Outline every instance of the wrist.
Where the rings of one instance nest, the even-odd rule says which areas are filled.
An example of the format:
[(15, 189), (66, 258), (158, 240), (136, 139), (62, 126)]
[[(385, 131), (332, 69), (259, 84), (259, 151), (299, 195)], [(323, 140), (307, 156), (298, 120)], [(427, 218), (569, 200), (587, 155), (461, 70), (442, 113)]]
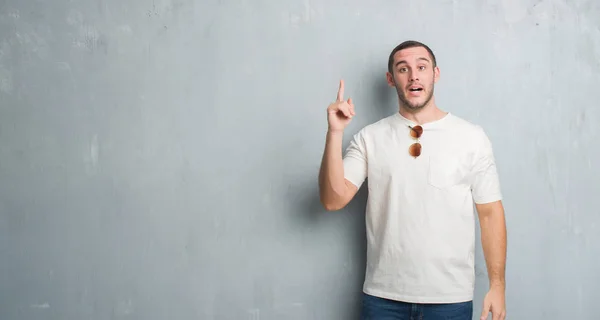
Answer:
[(344, 131), (343, 130), (343, 129), (340, 130), (328, 128), (327, 135), (332, 136), (343, 136)]
[(499, 289), (504, 290), (505, 288), (505, 282), (502, 280), (491, 280), (490, 283), (490, 288), (493, 289)]

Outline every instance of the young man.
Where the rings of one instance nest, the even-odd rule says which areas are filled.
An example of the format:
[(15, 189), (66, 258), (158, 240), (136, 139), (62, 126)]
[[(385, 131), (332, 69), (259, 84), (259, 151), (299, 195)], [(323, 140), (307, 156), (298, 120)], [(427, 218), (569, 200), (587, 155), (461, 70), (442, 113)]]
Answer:
[(491, 144), (482, 128), (441, 109), (435, 103), (434, 86), (441, 74), (433, 52), (424, 44), (414, 41), (407, 41), (397, 46), (391, 53), (388, 64), (387, 83), (396, 89), (399, 101), (399, 112), (365, 127), (356, 134), (342, 157), (343, 130), (355, 115), (355, 108), (351, 99), (344, 100), (344, 81), (340, 81), (337, 100), (328, 107), (328, 129), (319, 178), (321, 202), (327, 210), (339, 210), (348, 204), (364, 181), (368, 178), (368, 201), (366, 211), (367, 245), (367, 258), (362, 313), (363, 319), (414, 319), (433, 320), (440, 319), (471, 320), (473, 312), (474, 270), (474, 202), (480, 220), (482, 244), (488, 271), (490, 288), (484, 299), (481, 319), (486, 319), (490, 312), (493, 320), (505, 319), (505, 281), (506, 231), (500, 186)]

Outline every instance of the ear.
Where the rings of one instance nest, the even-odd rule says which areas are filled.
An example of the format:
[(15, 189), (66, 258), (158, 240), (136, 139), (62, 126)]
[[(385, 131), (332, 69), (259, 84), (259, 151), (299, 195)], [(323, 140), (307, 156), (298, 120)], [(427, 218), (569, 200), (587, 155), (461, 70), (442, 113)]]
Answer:
[(438, 83), (436, 82), (439, 80), (440, 76), (440, 70), (438, 66), (437, 65), (434, 69), (434, 82)]
[(391, 87), (395, 87), (395, 82), (391, 73), (390, 72), (386, 72), (386, 76), (388, 85)]

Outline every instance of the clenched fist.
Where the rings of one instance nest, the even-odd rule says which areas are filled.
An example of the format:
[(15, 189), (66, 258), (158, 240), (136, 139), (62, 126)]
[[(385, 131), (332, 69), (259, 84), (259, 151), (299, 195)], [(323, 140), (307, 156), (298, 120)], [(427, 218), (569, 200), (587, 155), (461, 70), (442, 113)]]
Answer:
[(340, 79), (340, 84), (337, 96), (337, 100), (329, 106), (327, 110), (328, 114), (328, 119), (329, 131), (343, 131), (350, 122), (352, 118), (355, 114), (354, 110), (354, 106), (350, 98), (346, 101), (344, 101), (344, 81)]

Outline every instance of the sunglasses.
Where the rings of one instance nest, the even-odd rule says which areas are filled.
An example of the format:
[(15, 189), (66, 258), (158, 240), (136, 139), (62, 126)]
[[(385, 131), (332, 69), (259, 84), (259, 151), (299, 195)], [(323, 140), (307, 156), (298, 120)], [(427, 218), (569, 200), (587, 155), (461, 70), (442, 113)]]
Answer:
[(423, 132), (423, 128), (418, 125), (413, 127), (409, 126), (410, 130), (410, 134), (412, 138), (416, 139), (416, 142), (409, 146), (409, 153), (412, 157), (417, 158), (421, 153), (421, 145), (419, 141), (419, 139), (421, 136)]

